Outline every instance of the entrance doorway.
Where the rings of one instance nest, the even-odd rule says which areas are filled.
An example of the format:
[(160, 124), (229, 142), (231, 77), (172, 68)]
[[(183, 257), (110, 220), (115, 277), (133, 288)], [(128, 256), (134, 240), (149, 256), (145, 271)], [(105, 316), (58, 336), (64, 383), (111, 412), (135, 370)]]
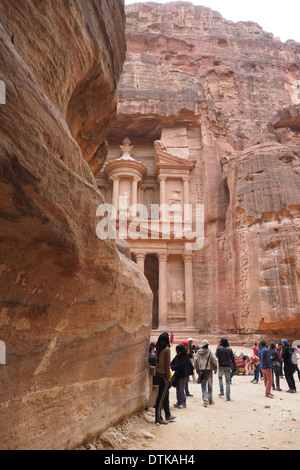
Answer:
[(145, 275), (148, 281), (153, 294), (152, 318), (152, 329), (158, 329), (159, 324), (158, 305), (159, 305), (158, 300), (159, 276), (159, 262), (155, 254), (147, 254), (145, 261)]

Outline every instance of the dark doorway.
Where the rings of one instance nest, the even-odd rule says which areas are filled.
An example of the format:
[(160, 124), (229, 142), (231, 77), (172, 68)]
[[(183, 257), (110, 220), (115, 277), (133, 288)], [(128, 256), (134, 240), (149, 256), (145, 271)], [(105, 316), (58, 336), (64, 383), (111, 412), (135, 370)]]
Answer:
[(145, 263), (145, 275), (149, 283), (151, 289), (153, 293), (152, 321), (152, 329), (158, 329), (159, 324), (158, 309), (158, 298), (159, 276), (159, 263), (157, 257), (154, 255), (150, 254), (146, 256)]

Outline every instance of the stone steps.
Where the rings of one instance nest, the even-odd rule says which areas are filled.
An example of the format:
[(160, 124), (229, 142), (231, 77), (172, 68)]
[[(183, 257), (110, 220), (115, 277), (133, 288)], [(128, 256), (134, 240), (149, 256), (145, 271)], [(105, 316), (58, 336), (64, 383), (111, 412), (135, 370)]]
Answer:
[[(173, 330), (174, 338), (173, 344), (176, 345), (182, 343), (182, 341), (187, 341), (190, 337), (194, 339), (194, 344), (196, 345), (200, 344), (201, 346), (203, 339), (208, 340), (210, 344), (218, 344), (221, 338), (225, 337), (228, 339), (230, 346), (243, 346), (252, 347), (255, 341), (259, 342), (262, 338), (258, 335), (249, 335), (227, 334), (226, 333), (214, 334), (201, 333), (201, 332), (190, 329), (183, 329), (181, 330)], [(166, 330), (151, 330), (151, 342), (156, 342), (160, 334)], [(169, 334), (172, 332), (168, 332)]]

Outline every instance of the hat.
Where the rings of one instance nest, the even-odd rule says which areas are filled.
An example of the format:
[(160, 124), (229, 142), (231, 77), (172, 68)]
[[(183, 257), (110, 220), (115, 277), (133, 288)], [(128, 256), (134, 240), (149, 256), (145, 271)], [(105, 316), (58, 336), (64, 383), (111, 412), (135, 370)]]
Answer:
[(286, 345), (288, 345), (288, 341), (286, 339), (282, 339), (281, 342)]
[(182, 344), (184, 345), (188, 345), (188, 341), (183, 341)]
[(210, 343), (206, 340), (203, 340), (201, 347), (208, 346), (209, 344)]
[(192, 338), (188, 338), (188, 342), (193, 341), (195, 340)]

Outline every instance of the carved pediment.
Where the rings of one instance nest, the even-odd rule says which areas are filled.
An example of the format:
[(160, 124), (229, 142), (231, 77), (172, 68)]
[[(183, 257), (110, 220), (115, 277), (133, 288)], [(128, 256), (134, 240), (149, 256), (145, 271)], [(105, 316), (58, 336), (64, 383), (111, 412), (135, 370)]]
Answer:
[(157, 173), (161, 169), (173, 169), (192, 170), (197, 162), (191, 156), (188, 158), (182, 158), (171, 154), (163, 143), (162, 141), (154, 141), (155, 153), (155, 169)]

